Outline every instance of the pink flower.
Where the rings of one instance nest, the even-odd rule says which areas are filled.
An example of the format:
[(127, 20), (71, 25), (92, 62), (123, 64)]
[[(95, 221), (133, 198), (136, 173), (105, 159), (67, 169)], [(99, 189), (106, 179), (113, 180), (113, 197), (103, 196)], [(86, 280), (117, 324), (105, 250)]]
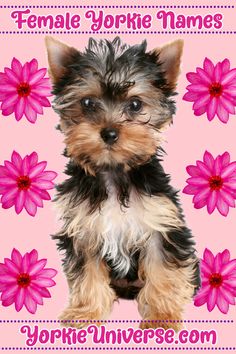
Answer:
[(217, 208), (220, 213), (224, 216), (227, 216), (230, 207), (235, 207), (236, 191), (236, 162), (230, 162), (230, 156), (228, 152), (217, 156), (215, 160), (210, 153), (206, 151), (204, 154), (203, 161), (197, 161), (195, 166), (191, 165), (186, 168), (187, 171), (191, 177), (186, 180), (188, 184), (183, 190), (184, 193), (194, 195), (193, 199), (194, 207), (198, 209), (207, 206), (208, 213), (210, 214)]
[(15, 210), (18, 215), (24, 207), (30, 216), (35, 216), (38, 207), (43, 207), (43, 200), (51, 200), (49, 193), (45, 190), (54, 188), (54, 184), (52, 181), (57, 176), (56, 172), (50, 171), (44, 171), (47, 164), (46, 160), (38, 163), (38, 156), (36, 152), (31, 153), (29, 156), (27, 155), (22, 159), (18, 153), (14, 151), (12, 154), (11, 161), (5, 161), (3, 166), (0, 165), (0, 194), (2, 194), (1, 201), (3, 208), (7, 209), (15, 205)]
[(229, 250), (225, 249), (222, 253), (218, 253), (215, 258), (211, 251), (206, 248), (204, 252), (203, 259), (201, 262), (201, 275), (202, 285), (196, 296), (195, 295), (194, 304), (196, 306), (201, 306), (207, 303), (207, 307), (208, 311), (212, 311), (216, 305), (222, 313), (226, 314), (229, 309), (229, 304), (235, 305), (236, 287), (236, 259), (230, 260), (230, 254)]
[(47, 97), (51, 95), (51, 86), (48, 78), (44, 78), (47, 71), (46, 67), (38, 70), (38, 63), (36, 59), (33, 59), (29, 62), (27, 62), (23, 65), (14, 57), (11, 63), (11, 69), (6, 67), (4, 73), (0, 72), (0, 101), (2, 101), (1, 108), (3, 116), (8, 116), (14, 112), (16, 120), (18, 121), (25, 115), (29, 122), (35, 123), (38, 114), (43, 114), (43, 107), (50, 107), (51, 105)]
[(50, 292), (46, 289), (55, 285), (55, 281), (51, 279), (57, 274), (57, 270), (50, 268), (44, 268), (47, 262), (47, 259), (38, 260), (38, 253), (34, 248), (30, 253), (26, 253), (23, 257), (17, 249), (13, 249), (11, 256), (11, 259), (5, 258), (4, 263), (0, 263), (0, 287), (2, 306), (9, 306), (15, 303), (15, 308), (18, 313), (24, 305), (28, 311), (33, 314), (37, 311), (37, 304), (43, 305), (43, 297), (47, 298), (51, 298)]
[(230, 63), (228, 59), (225, 59), (221, 62), (219, 62), (214, 66), (211, 60), (205, 58), (203, 65), (203, 69), (198, 67), (196, 73), (192, 72), (187, 73), (187, 78), (191, 84), (187, 86), (188, 92), (184, 95), (183, 99), (187, 101), (194, 102), (193, 107), (194, 113), (196, 116), (200, 116), (206, 112), (208, 120), (210, 121), (217, 115), (220, 120), (224, 123), (227, 123), (230, 114), (235, 114), (236, 98), (236, 68), (230, 70)]

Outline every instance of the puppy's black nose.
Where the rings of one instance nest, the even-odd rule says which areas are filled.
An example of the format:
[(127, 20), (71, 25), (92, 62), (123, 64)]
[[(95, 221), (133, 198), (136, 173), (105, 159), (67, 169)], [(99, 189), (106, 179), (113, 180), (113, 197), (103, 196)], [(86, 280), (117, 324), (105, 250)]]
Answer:
[(104, 128), (103, 130), (102, 128), (101, 134), (100, 132), (102, 138), (105, 143), (111, 145), (115, 143), (118, 139), (118, 133), (117, 129), (111, 128)]

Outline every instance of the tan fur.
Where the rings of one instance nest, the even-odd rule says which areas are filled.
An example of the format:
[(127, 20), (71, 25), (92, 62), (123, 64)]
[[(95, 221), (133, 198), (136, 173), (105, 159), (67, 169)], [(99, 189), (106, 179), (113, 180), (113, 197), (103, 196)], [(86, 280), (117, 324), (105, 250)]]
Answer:
[(165, 73), (165, 76), (170, 87), (175, 88), (177, 80), (180, 70), (180, 65), (184, 42), (180, 39), (177, 40), (169, 43), (168, 43), (162, 47), (153, 50), (159, 54), (159, 59), (162, 64), (163, 69)]
[[(194, 268), (195, 262), (189, 258), (184, 267), (177, 268), (176, 265), (171, 265), (166, 261), (164, 256), (162, 257), (156, 254), (156, 249), (158, 249), (158, 243), (157, 238), (153, 238), (149, 243), (145, 251), (145, 256), (141, 262), (139, 270), (139, 278), (145, 282), (144, 286), (141, 290), (137, 298), (139, 311), (144, 320), (181, 320), (185, 305), (191, 301), (194, 291), (194, 287), (191, 283), (194, 277)], [(153, 322), (146, 322), (141, 325), (142, 328), (155, 327), (173, 328), (178, 331), (181, 327), (181, 323), (168, 321), (163, 323)]]
[(48, 56), (48, 60), (50, 68), (49, 73), (54, 83), (58, 81), (66, 72), (66, 65), (70, 60), (71, 56), (76, 52), (78, 51), (72, 47), (70, 47), (63, 43), (55, 39), (50, 36), (46, 36), (48, 37), (45, 37), (45, 42), (47, 50)]
[(168, 198), (163, 195), (150, 197), (146, 196), (139, 196), (135, 191), (131, 191), (129, 208), (123, 208), (121, 209), (112, 185), (107, 185), (109, 194), (108, 198), (101, 206), (101, 210), (96, 210), (91, 214), (87, 202), (82, 202), (79, 206), (75, 207), (70, 202), (72, 196), (61, 197), (57, 202), (59, 211), (62, 216), (70, 221), (62, 232), (67, 233), (69, 237), (73, 237), (74, 249), (86, 248), (91, 255), (95, 255), (99, 251), (103, 256), (108, 255), (114, 260), (117, 259), (117, 266), (121, 273), (128, 270), (130, 266), (130, 259), (129, 254), (131, 249), (145, 247), (146, 243), (153, 233), (157, 237), (156, 232), (158, 232), (164, 237), (168, 239), (167, 232), (176, 229), (180, 228), (183, 224), (179, 217), (177, 208)]
[(115, 292), (109, 287), (110, 281), (107, 268), (103, 262), (89, 258), (85, 266), (84, 267), (82, 275), (75, 280), (71, 286), (70, 293), (70, 301), (69, 305), (60, 316), (61, 320), (68, 321), (65, 325), (71, 326), (79, 328), (87, 324), (82, 322), (74, 323), (69, 321), (75, 320), (96, 320), (106, 319), (111, 311), (113, 303), (116, 298)]
[(108, 125), (119, 130), (119, 137), (117, 143), (112, 146), (107, 146), (101, 138), (100, 133), (102, 129), (108, 126), (107, 122), (101, 123), (92, 123), (83, 121), (78, 125), (73, 127), (66, 132), (66, 137), (65, 141), (68, 153), (74, 160), (84, 167), (85, 170), (91, 174), (95, 174), (96, 167), (108, 164), (116, 166), (115, 165), (122, 163), (125, 165), (126, 169), (129, 169), (131, 164), (139, 165), (148, 161), (150, 156), (154, 154), (157, 148), (157, 142), (154, 138), (154, 133), (151, 129), (144, 125), (140, 125), (135, 123), (124, 124), (110, 124)]

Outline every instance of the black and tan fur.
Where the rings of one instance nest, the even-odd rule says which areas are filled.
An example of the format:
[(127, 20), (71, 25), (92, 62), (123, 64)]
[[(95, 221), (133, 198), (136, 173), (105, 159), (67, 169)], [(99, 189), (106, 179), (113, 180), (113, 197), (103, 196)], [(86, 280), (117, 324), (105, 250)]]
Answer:
[[(122, 44), (119, 38), (97, 41), (90, 39), (87, 49), (83, 53), (48, 36), (46, 40), (51, 75), (54, 85), (54, 108), (61, 118), (59, 127), (65, 136), (66, 149), (65, 154), (69, 159), (66, 173), (70, 177), (59, 186), (56, 200), (64, 225), (61, 230), (54, 238), (58, 240), (59, 249), (65, 251), (64, 267), (70, 290), (69, 304), (60, 317), (65, 320), (105, 319), (111, 311), (114, 301), (119, 297), (136, 298), (141, 316), (146, 320), (181, 320), (185, 305), (190, 301), (199, 284), (198, 261), (195, 254), (194, 243), (190, 232), (185, 223), (175, 190), (169, 185), (169, 177), (164, 171), (160, 163), (161, 149), (161, 130), (171, 122), (175, 109), (173, 98), (178, 74), (183, 43), (179, 40), (147, 53), (145, 41), (141, 45), (129, 46)], [(145, 322), (142, 328), (161, 325), (157, 322)], [(179, 328), (179, 323), (167, 323), (162, 326)]]

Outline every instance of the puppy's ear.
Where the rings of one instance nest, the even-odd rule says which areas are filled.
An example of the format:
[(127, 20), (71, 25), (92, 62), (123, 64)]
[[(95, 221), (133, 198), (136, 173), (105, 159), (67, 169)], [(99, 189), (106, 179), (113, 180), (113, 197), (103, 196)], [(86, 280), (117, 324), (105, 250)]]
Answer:
[(53, 83), (56, 83), (67, 73), (68, 69), (68, 65), (69, 65), (73, 62), (75, 58), (79, 53), (75, 48), (68, 46), (65, 44), (55, 39), (48, 35), (45, 39), (46, 48), (47, 48), (49, 66), (50, 68), (49, 73), (52, 79)]
[(184, 43), (183, 40), (179, 39), (169, 43), (160, 48), (155, 49), (154, 51), (158, 56), (158, 62), (161, 63), (162, 68), (166, 78), (168, 86), (173, 89), (176, 87), (177, 80), (180, 70), (180, 65), (183, 48)]

